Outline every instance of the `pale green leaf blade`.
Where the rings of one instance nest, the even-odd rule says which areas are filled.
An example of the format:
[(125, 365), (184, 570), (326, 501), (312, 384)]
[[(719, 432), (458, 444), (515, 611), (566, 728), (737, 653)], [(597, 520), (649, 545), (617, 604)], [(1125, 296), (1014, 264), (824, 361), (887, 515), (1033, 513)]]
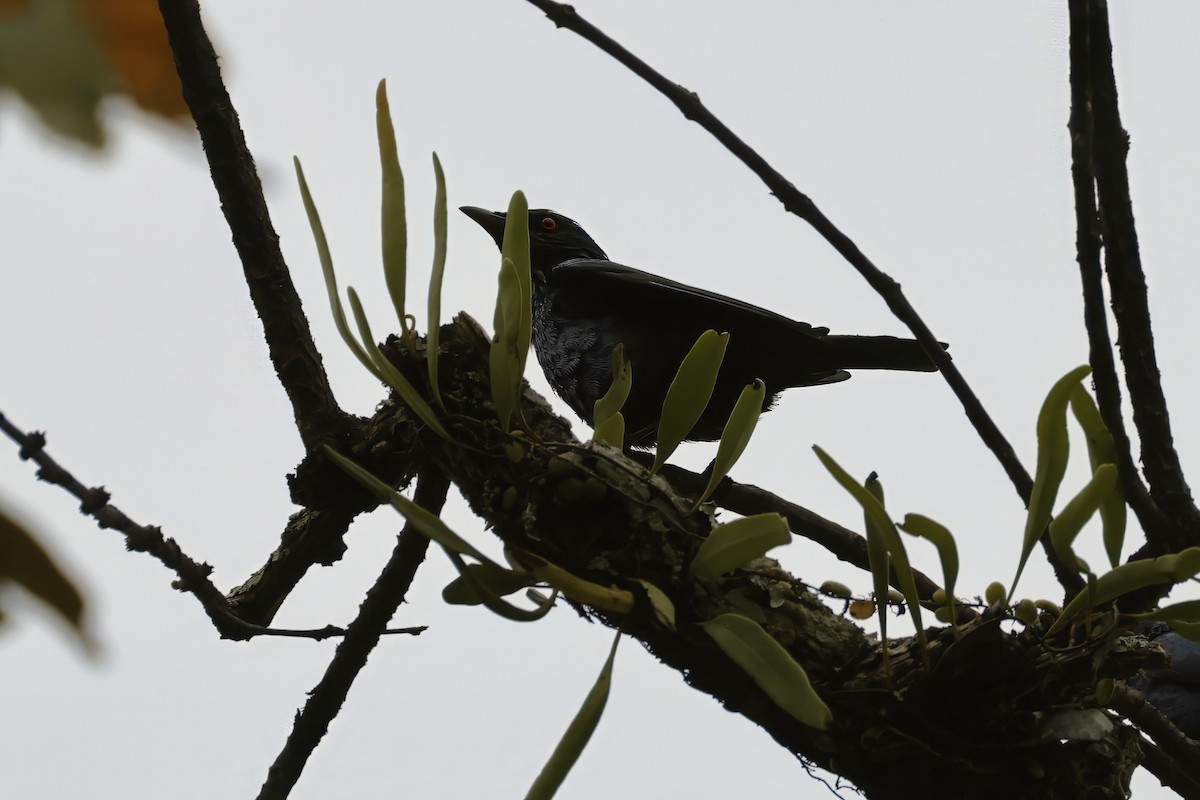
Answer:
[[(882, 642), (887, 643), (887, 621), (890, 568), (890, 558), (884, 532), (873, 520), (869, 512), (864, 511), (864, 529), (866, 533), (868, 556), (868, 564), (871, 570), (876, 612), (880, 629), (880, 638)], [(864, 487), (883, 507), (885, 500), (885, 493), (876, 473), (872, 472), (864, 483)], [(886, 662), (888, 650), (885, 645), (884, 652)]]
[(726, 613), (702, 623), (701, 626), (727, 656), (753, 679), (780, 708), (802, 723), (816, 729), (826, 730), (832, 722), (832, 713), (813, 688), (806, 672), (779, 643), (754, 621), (741, 615)]
[(1200, 547), (1191, 547), (1180, 552), (1151, 559), (1143, 559), (1122, 564), (1089, 582), (1088, 590), (1078, 593), (1064, 609), (1046, 635), (1054, 634), (1072, 619), (1092, 607), (1107, 603), (1125, 594), (1153, 585), (1177, 583), (1190, 579), (1200, 572)]
[(1114, 464), (1106, 463), (1099, 466), (1091, 479), (1077, 495), (1071, 499), (1050, 524), (1049, 531), (1052, 545), (1055, 551), (1065, 564), (1082, 572), (1089, 572), (1087, 566), (1074, 552), (1072, 545), (1079, 532), (1115, 488), (1117, 476), (1117, 470)]
[(635, 579), (645, 590), (655, 612), (656, 618), (660, 624), (672, 631), (676, 630), (676, 621), (675, 606), (665, 592), (650, 582), (642, 579)]
[(602, 441), (616, 448), (623, 448), (625, 435), (625, 423), (623, 414), (619, 410), (594, 427), (593, 440)]
[[(625, 356), (624, 345), (619, 342), (613, 349), (610, 355), (610, 371), (612, 376), (612, 382), (604, 395), (595, 402), (594, 407), (593, 419), (598, 426), (621, 410), (629, 395), (632, 385), (632, 364)], [(620, 447), (622, 443), (618, 442), (614, 445)]]
[(502, 256), (513, 263), (520, 291), (516, 314), (513, 318), (513, 325), (511, 346), (515, 349), (519, 376), (523, 376), (531, 340), (532, 324), (532, 289), (528, 215), (528, 204), (522, 191), (516, 190), (512, 196), (507, 210), (505, 230), (501, 248)]
[(779, 513), (768, 512), (735, 520), (715, 527), (701, 545), (690, 567), (691, 575), (701, 579), (714, 579), (762, 556), (772, 548), (790, 543), (791, 537), (786, 521)]
[[(492, 563), (467, 564), (466, 569), (474, 579), (474, 583), (482, 586), (496, 596), (504, 596), (538, 583), (536, 577), (529, 574), (508, 569)], [(471, 581), (461, 575), (443, 588), (442, 597), (446, 603), (456, 605), (478, 605), (484, 602), (474, 589)]]
[(943, 573), (944, 588), (948, 603), (953, 607), (955, 586), (959, 569), (959, 558), (956, 542), (951, 532), (944, 526), (928, 517), (910, 512), (898, 529), (931, 542), (937, 550)]
[(697, 340), (681, 364), (666, 394), (658, 430), (657, 447), (651, 473), (655, 473), (691, 431), (709, 403), (730, 335), (707, 329)]
[(501, 266), (495, 318), (495, 335), (492, 341), (489, 356), (489, 363), (492, 397), (503, 430), (508, 432), (519, 402), (522, 375), (520, 359), (517, 350), (520, 323), (522, 295), (517, 268), (511, 259), (504, 257)]
[(753, 383), (744, 388), (729, 417), (721, 436), (709, 481), (697, 504), (705, 503), (737, 462), (751, 438), (761, 414), (765, 396), (765, 384), (757, 378)]
[[(557, 598), (557, 591), (545, 599), (532, 609), (523, 609), (505, 600), (479, 581), (459, 553), (449, 547), (442, 545), (444, 551), (457, 570), (468, 588), (479, 600), (479, 602), (494, 613), (510, 621), (529, 622), (537, 621), (546, 616), (553, 607)], [(494, 567), (498, 566), (491, 562), (484, 562)]]
[(309, 190), (299, 159), (294, 157), (294, 165), (304, 208), (313, 234), (326, 287), (332, 315), (339, 334), (346, 345), (360, 362), (373, 374), (380, 377), (371, 359), (351, 333), (341, 301), (331, 254), (326, 235), (313, 199)]
[(446, 441), (453, 442), (454, 440), (442, 425), (434, 411), (410, 382), (387, 358), (374, 341), (366, 316), (358, 296), (353, 287), (348, 287), (347, 291), (351, 307), (365, 350), (372, 362), (372, 371), (391, 388), (395, 391), (405, 404), (427, 425)]
[(439, 360), (441, 296), (448, 248), (448, 225), (447, 192), (445, 178), (438, 156), (435, 151), (432, 156), (436, 183), (434, 215), (434, 251), (427, 306), (428, 326), (426, 345), (426, 355), (430, 386), (437, 405), (445, 412), (445, 408), (440, 392), (438, 369)]
[(526, 800), (548, 800), (554, 796), (588, 743), (604, 711), (610, 691), (615, 654), (620, 635), (618, 631), (600, 674), (585, 700), (539, 775), (527, 793)]
[(1037, 465), (1017, 571), (1009, 590), (1009, 599), (1012, 597), (1030, 554), (1051, 518), (1054, 504), (1064, 475), (1069, 455), (1069, 444), (1066, 421), (1066, 409), (1071, 395), (1082, 379), (1092, 370), (1085, 364), (1072, 370), (1054, 384), (1040, 410), (1036, 426), (1038, 445)]
[(385, 281), (402, 330), (407, 328), (405, 304), (406, 282), (406, 252), (407, 238), (403, 174), (399, 162), (395, 135), (386, 90), (386, 81), (381, 79), (376, 92), (376, 122), (382, 174), (382, 200), (381, 207), (382, 253)]
[[(1101, 464), (1117, 464), (1116, 446), (1111, 433), (1106, 426), (1094, 401), (1081, 384), (1071, 395), (1070, 403), (1075, 416), (1085, 434), (1091, 467), (1094, 472)], [(1120, 564), (1127, 522), (1127, 507), (1122, 487), (1119, 480), (1112, 491), (1102, 502), (1099, 509), (1102, 525), (1102, 535), (1106, 554), (1112, 567)]]
[[(813, 449), (822, 463), (839, 484), (855, 498), (868, 516), (878, 535), (885, 542), (890, 562), (893, 566), (901, 590), (907, 602), (919, 642), (924, 649), (926, 638), (921, 617), (920, 598), (905, 547), (894, 524), (876, 497), (865, 487), (860, 485), (821, 448), (814, 445)], [(884, 602), (883, 597), (877, 597), (877, 602)]]

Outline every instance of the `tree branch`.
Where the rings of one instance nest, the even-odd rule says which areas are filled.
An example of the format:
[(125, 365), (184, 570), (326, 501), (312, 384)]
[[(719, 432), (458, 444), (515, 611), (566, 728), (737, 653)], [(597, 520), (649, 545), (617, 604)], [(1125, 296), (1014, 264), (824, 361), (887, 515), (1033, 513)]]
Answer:
[(1084, 304), (1084, 322), (1088, 334), (1094, 385), (1100, 412), (1106, 426), (1113, 436), (1124, 495), (1150, 541), (1165, 542), (1171, 538), (1166, 527), (1169, 523), (1152, 499), (1140, 477), (1132, 452), (1122, 413), (1121, 389), (1114, 360), (1103, 291), (1101, 260), (1102, 238), (1093, 167), (1092, 68), (1087, 0), (1076, 2), (1070, 3), (1070, 80), (1072, 101), (1069, 123), (1077, 231), (1076, 246)]
[[(672, 101), (686, 118), (699, 124), (756, 174), (789, 211), (807, 222), (841, 255), (847, 260), (885, 301), (894, 315), (907, 326), (939, 369), (983, 442), (994, 454), (1011, 481), (1023, 503), (1028, 504), (1032, 487), (1032, 479), (1017, 457), (1013, 449), (931, 331), (906, 298), (899, 284), (881, 270), (798, 189), (705, 107), (695, 93), (669, 80), (579, 15), (572, 6), (549, 0), (526, 0), (546, 14), (557, 26), (574, 32), (612, 57)], [(1064, 565), (1050, 544), (1048, 536), (1043, 534), (1041, 539), (1046, 556), (1062, 586), (1071, 594), (1081, 591), (1084, 584), (1080, 574)]]
[(1106, 4), (1100, 0), (1092, 0), (1085, 6), (1081, 0), (1074, 0), (1071, 6), (1073, 15), (1086, 15), (1092, 114), (1092, 167), (1095, 174), (1108, 277), (1121, 354), (1141, 446), (1141, 459), (1155, 504), (1175, 523), (1169, 540), (1150, 543), (1164, 545), (1172, 552), (1200, 543), (1200, 512), (1195, 505), (1174, 446), (1169, 416), (1156, 359), (1144, 271), (1141, 262), (1126, 165), (1129, 141), (1120, 119)]
[(306, 449), (312, 451), (319, 443), (347, 427), (353, 419), (338, 407), (281, 251), (270, 218), (252, 156), (247, 148), (237, 115), (223, 83), (214, 50), (202, 24), (197, 0), (158, 0), (187, 103), (201, 135), (212, 176), (256, 310), (263, 324), (265, 337), (276, 373), (291, 403), (297, 428)]
[[(259, 800), (282, 800), (288, 797), (308, 760), (347, 698), (350, 688), (402, 602), (425, 555), (429, 541), (409, 523), (403, 527), (392, 555), (361, 605), (359, 614), (348, 628), (321, 680), (309, 694), (309, 699), (296, 717), (292, 732), (270, 769), (258, 796)], [(419, 477), (414, 495), (415, 502), (435, 514), (440, 512), (447, 494), (449, 481), (437, 471), (427, 471)]]

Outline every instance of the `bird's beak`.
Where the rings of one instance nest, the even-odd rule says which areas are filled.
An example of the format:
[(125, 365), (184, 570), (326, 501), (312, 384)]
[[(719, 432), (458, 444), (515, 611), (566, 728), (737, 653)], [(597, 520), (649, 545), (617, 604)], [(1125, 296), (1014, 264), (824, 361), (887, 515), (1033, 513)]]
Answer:
[(486, 232), (490, 234), (498, 246), (502, 245), (506, 220), (506, 212), (492, 211), (478, 207), (464, 206), (459, 210), (483, 227)]

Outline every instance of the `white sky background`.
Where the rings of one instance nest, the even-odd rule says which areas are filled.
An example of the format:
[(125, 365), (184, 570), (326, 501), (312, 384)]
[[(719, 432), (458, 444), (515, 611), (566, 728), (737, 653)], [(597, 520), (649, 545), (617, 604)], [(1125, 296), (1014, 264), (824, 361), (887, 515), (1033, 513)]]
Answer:
[[(431, 253), (432, 149), (446, 165), (451, 203), (503, 207), (514, 189), (581, 222), (613, 258), (848, 333), (904, 333), (863, 280), (711, 138), (616, 63), (522, 2), (319, 3), (208, 1), (205, 10), (287, 257), (342, 406), (367, 415), (383, 394), (337, 340), (289, 159), (302, 156), (343, 280), (362, 291), (378, 334), (391, 318), (378, 263), (378, 165), (373, 118), (374, 83), (387, 76), (409, 193), (411, 295), (421, 309)], [(1051, 382), (1087, 358), (1076, 267), (1069, 163), (1066, 4), (1014, 3), (746, 4), (581, 0), (580, 12), (688, 89), (802, 189), (905, 289), (1032, 471), (1035, 414)], [(114, 147), (99, 160), (54, 141), (7, 97), (0, 120), (0, 226), (5, 294), (0, 322), (0, 409), (24, 428), (48, 429), (50, 453), (140, 522), (159, 524), (193, 557), (211, 562), (223, 590), (242, 582), (272, 551), (291, 508), (284, 477), (303, 455), (197, 142), (113, 103)], [(89, 665), (34, 611), (9, 622), (0, 643), (8, 689), (0, 700), (0, 772), (4, 797), (253, 797), (336, 643), (273, 639), (220, 642), (194, 599), (170, 590), (171, 573), (80, 516), (64, 492), (38, 483), (12, 447), (0, 447), (0, 501), (34, 524), (87, 591), (105, 659)], [(478, 609), (444, 608), (438, 593), (452, 571), (432, 552), (395, 624), (433, 626), (422, 638), (391, 637), (377, 650), (297, 787), (294, 798), (521, 797), (599, 671), (611, 634), (562, 608), (537, 626), (507, 622)], [(880, 472), (894, 517), (920, 510), (952, 528), (963, 552), (962, 595), (1013, 577), (1023, 521), (1022, 504), (938, 375), (860, 372), (847, 384), (790, 392), (767, 418), (734, 473), (857, 529), (861, 516), (808, 449), (818, 442), (856, 475)], [(1195, 3), (1113, 8), (1118, 88), (1131, 142), (1133, 193), (1164, 381), (1185, 470), (1200, 471), (1193, 306), (1200, 284), (1191, 256), (1197, 207)], [(576, 798), (826, 794), (784, 750), (627, 641), (620, 648), (608, 714), (561, 795)], [(275, 621), (296, 628), (348, 623), (391, 549), (400, 520), (381, 511), (353, 526), (343, 562), (309, 574)], [(488, 236), (454, 211), (443, 308), (490, 321), (498, 257)], [(785, 566), (812, 583), (835, 577), (865, 593), (870, 581), (801, 538), (778, 553)], [(460, 533), (496, 552), (496, 542), (457, 501), (445, 516)], [(1018, 594), (1058, 597), (1048, 570), (1036, 554)], [(1137, 798), (1171, 796), (1147, 773), (1134, 784)], [(691, 445), (674, 460), (702, 467), (713, 449)], [(916, 547), (916, 563), (936, 577), (936, 557)], [(1083, 485), (1080, 446), (1067, 485)]]

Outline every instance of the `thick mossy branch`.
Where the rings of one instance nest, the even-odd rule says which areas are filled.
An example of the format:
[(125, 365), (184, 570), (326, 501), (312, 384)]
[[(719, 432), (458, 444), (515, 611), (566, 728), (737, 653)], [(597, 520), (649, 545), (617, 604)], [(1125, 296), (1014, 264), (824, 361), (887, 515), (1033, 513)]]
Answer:
[[(1140, 666), (1140, 657), (1126, 655), (1121, 640), (1098, 625), (1061, 650), (1050, 650), (1033, 632), (1011, 633), (1001, 629), (999, 619), (980, 619), (961, 627), (958, 641), (945, 629), (929, 631), (932, 671), (923, 670), (919, 651), (907, 640), (891, 641), (892, 685), (885, 683), (881, 653), (856, 624), (834, 612), (775, 561), (764, 559), (713, 582), (690, 579), (688, 565), (715, 522), (707, 513), (692, 510), (695, 499), (607, 444), (582, 445), (542, 399), (526, 387), (522, 402), (528, 429), (519, 436), (505, 433), (495, 424), (488, 387), (488, 338), (471, 319), (461, 315), (441, 330), (441, 374), (446, 426), (460, 447), (420, 429), (418, 420), (390, 399), (362, 429), (366, 437), (344, 451), (378, 476), (398, 486), (430, 462), (452, 480), (473, 509), (508, 546), (533, 553), (588, 581), (623, 588), (645, 599), (644, 580), (664, 591), (676, 606), (676, 631), (660, 625), (649, 602), (641, 602), (626, 616), (581, 607), (580, 611), (633, 635), (689, 683), (760, 726), (789, 751), (851, 779), (871, 797), (962, 796), (963, 787), (984, 787), (978, 797), (1061, 797), (1081, 784), (1095, 787), (1095, 797), (1122, 797), (1139, 756), (1133, 732), (1118, 725), (1100, 741), (1065, 744), (1038, 738), (1040, 720), (1055, 709), (1095, 706), (1090, 696), (1099, 676), (1127, 676)], [(694, 624), (724, 613), (738, 613), (760, 623), (805, 669), (835, 716), (829, 731), (812, 730), (785, 713)], [(375, 506), (374, 501), (318, 456), (299, 466), (292, 488), (298, 500), (347, 513)], [(384, 351), (420, 390), (428, 391), (422, 358), (391, 341)], [(282, 559), (264, 566), (263, 580), (268, 581)], [(818, 583), (822, 575), (805, 575), (807, 583)]]

